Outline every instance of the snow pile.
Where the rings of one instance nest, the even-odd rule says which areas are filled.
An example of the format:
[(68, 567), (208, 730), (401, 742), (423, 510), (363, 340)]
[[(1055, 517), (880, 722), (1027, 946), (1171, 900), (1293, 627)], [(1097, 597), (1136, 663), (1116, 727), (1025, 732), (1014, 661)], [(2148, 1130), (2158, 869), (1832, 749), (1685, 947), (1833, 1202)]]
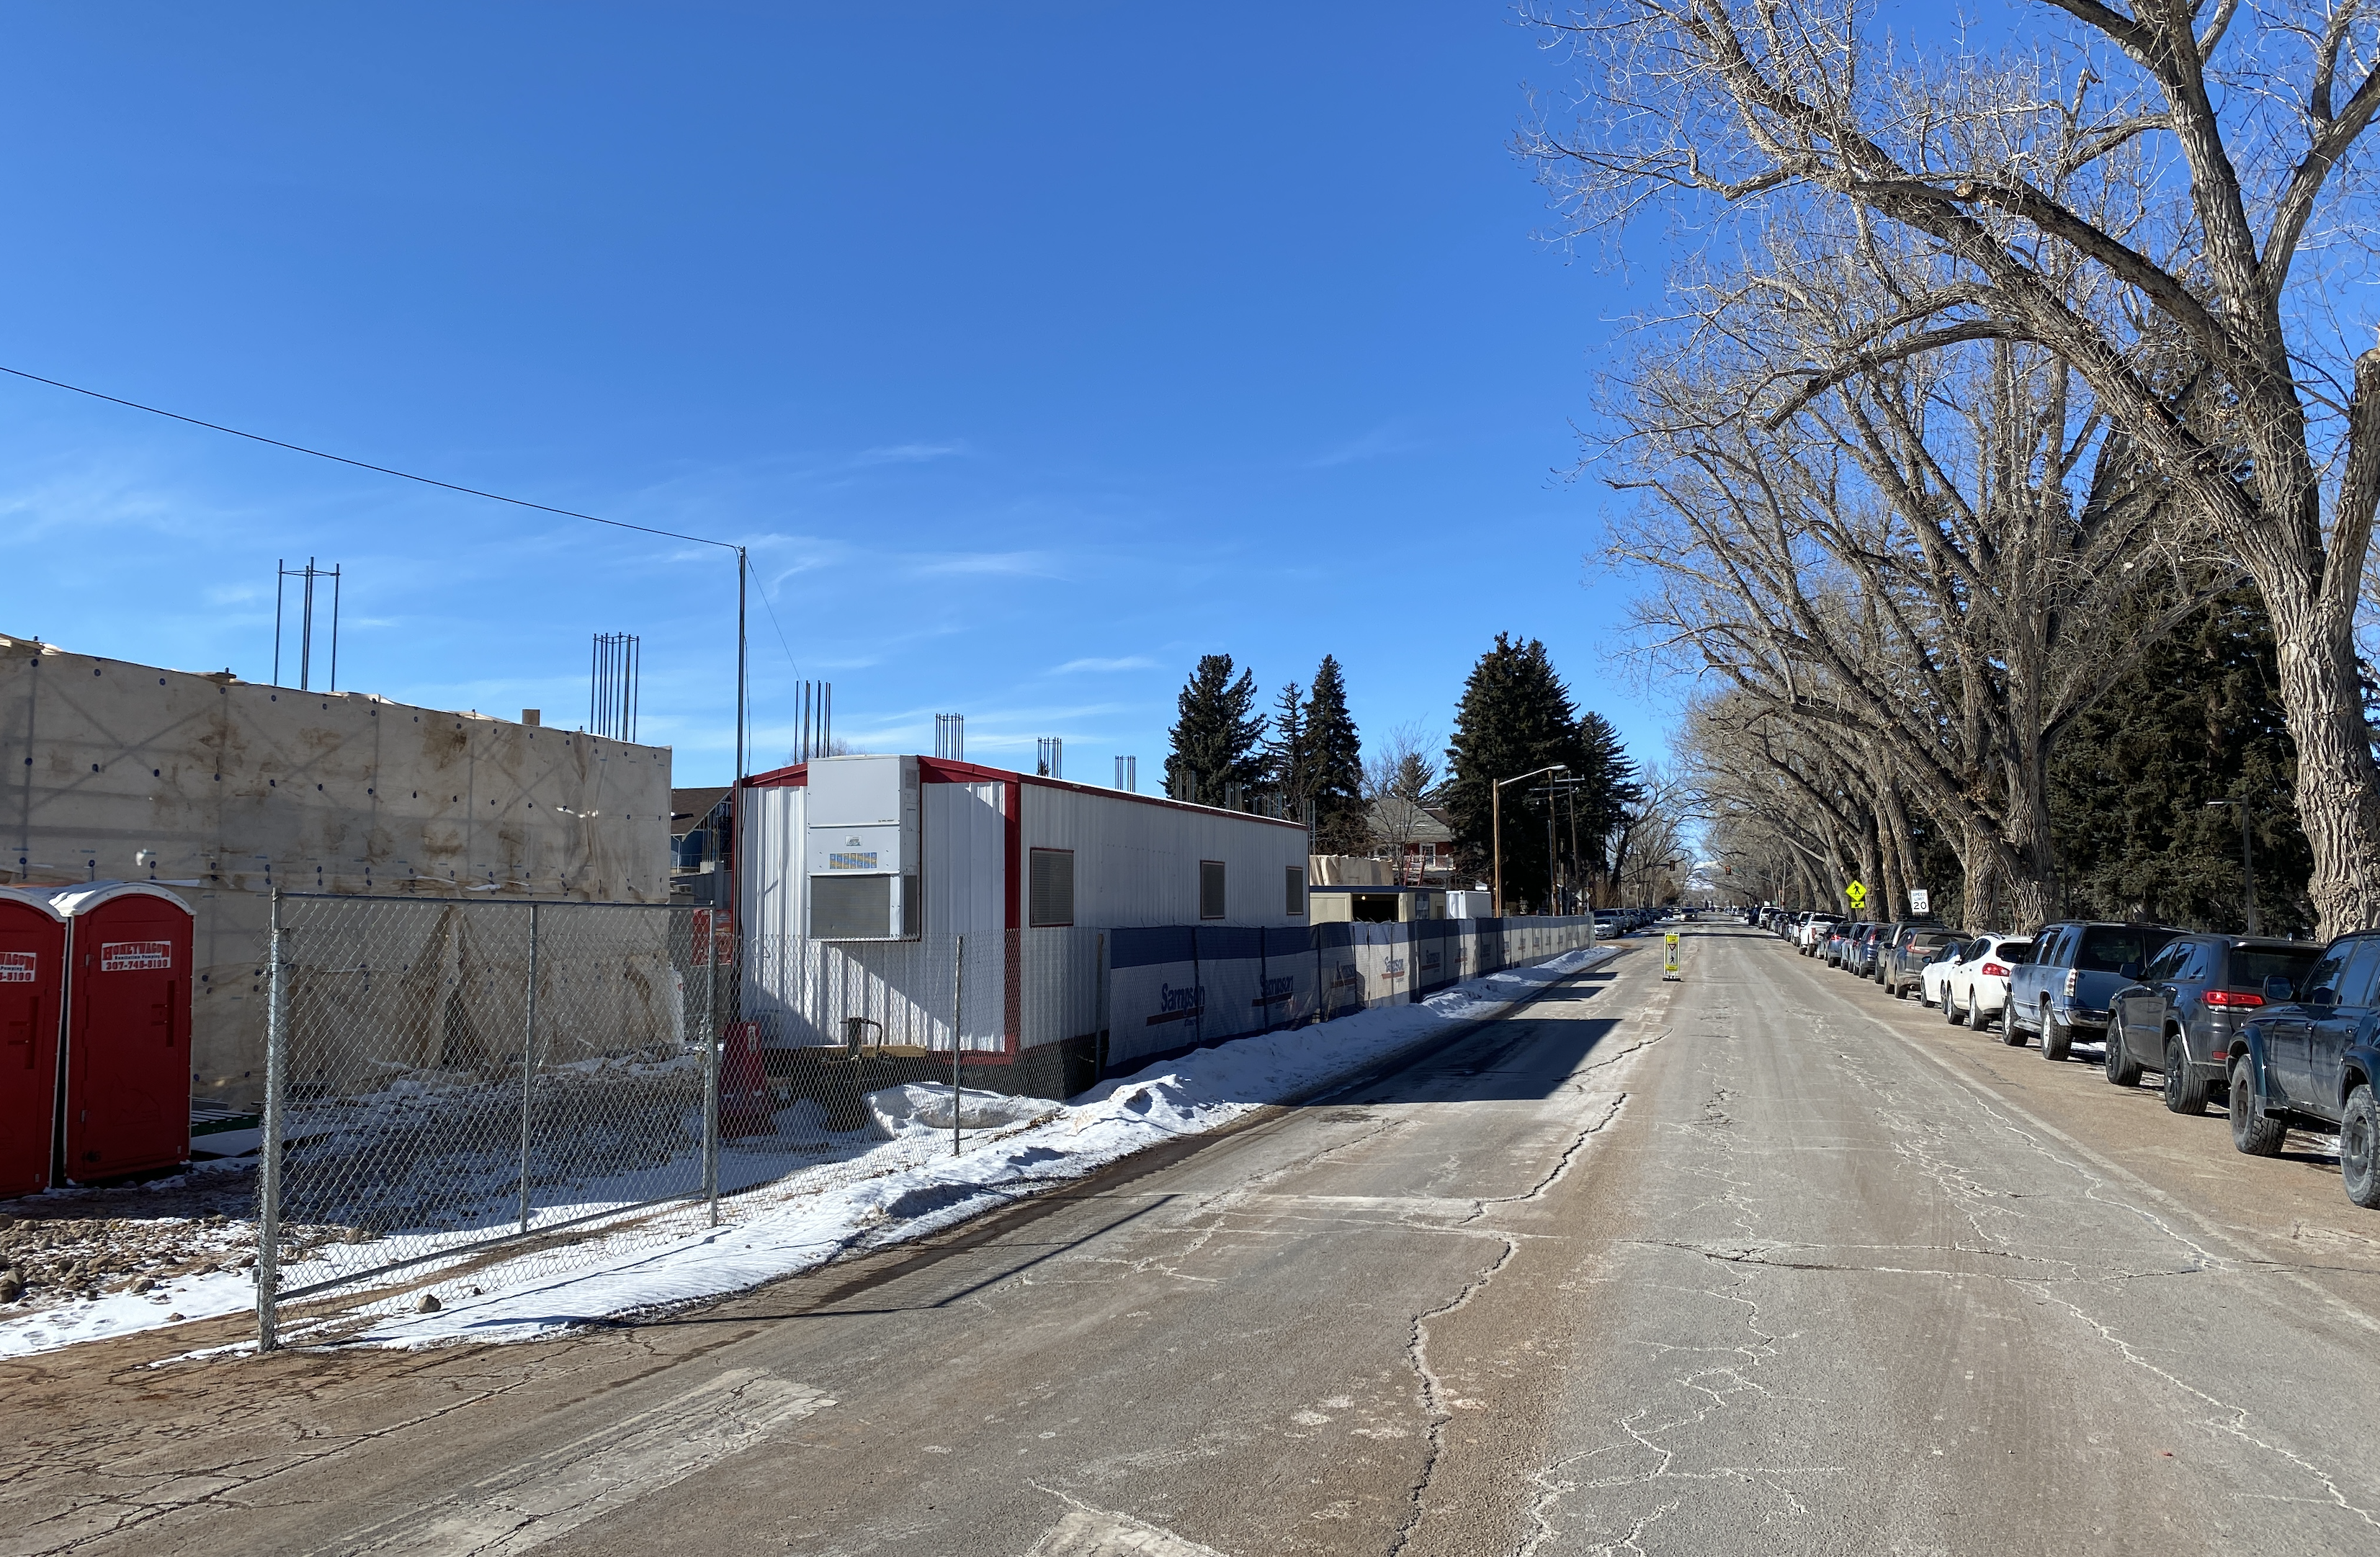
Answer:
[[(722, 1143), (722, 1187), (759, 1186), (722, 1202), (723, 1226), (710, 1228), (705, 1207), (685, 1203), (641, 1214), (573, 1249), (565, 1270), (547, 1253), (495, 1258), (431, 1282), (435, 1310), (388, 1315), (384, 1292), (373, 1314), (358, 1294), (350, 1344), (409, 1346), (460, 1339), (515, 1342), (618, 1316), (725, 1295), (818, 1266), (842, 1254), (910, 1240), (1089, 1173), (1162, 1140), (1216, 1129), (1266, 1104), (1303, 1096), (1458, 1023), (1482, 1019), (1611, 955), (1606, 947), (1571, 951), (1536, 967), (1505, 971), (1444, 991), (1417, 1005), (1375, 1008), (1333, 1022), (1233, 1040), (1107, 1081), (1066, 1104), (965, 1090), (958, 1100), (964, 1152), (951, 1154), (952, 1092), (914, 1082), (868, 1094), (868, 1123), (857, 1136), (831, 1132), (813, 1104), (801, 1101), (780, 1112), (771, 1133)], [(0, 1322), (0, 1358), (251, 1308), (252, 1278), (248, 1270), (197, 1271), (142, 1293), (124, 1291)], [(284, 1283), (298, 1286), (314, 1274), (303, 1261), (285, 1267)], [(830, 1177), (816, 1172), (822, 1149), (838, 1159)]]
[[(912, 1083), (870, 1092), (865, 1100), (876, 1126), (887, 1139), (898, 1140), (919, 1133), (947, 1134), (953, 1128), (953, 1096), (951, 1088)], [(958, 1127), (962, 1131), (993, 1129), (1032, 1121), (1057, 1111), (1061, 1105), (1043, 1099), (963, 1089), (958, 1093)]]

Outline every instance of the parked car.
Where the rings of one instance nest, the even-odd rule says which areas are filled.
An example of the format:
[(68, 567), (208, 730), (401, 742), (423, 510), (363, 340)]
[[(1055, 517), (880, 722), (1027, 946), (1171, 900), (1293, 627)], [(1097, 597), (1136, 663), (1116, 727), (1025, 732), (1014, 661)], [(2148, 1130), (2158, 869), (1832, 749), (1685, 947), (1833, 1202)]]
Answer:
[(1891, 987), (1891, 982), (1899, 976), (1899, 954), (1914, 935), (1923, 932), (1938, 931), (1948, 934), (1947, 928), (1930, 921), (1913, 921), (1892, 925), (1890, 936), (1878, 940), (1867, 976), (1880, 986)]
[(2119, 992), (2113, 1000), (2105, 1065), (2108, 1080), (2119, 1086), (2136, 1085), (2144, 1070), (2161, 1075), (2166, 1105), (2177, 1114), (2200, 1115), (2225, 1086), (2240, 1028), (2265, 1005), (2265, 990), (2271, 978), (2288, 979), (2294, 989), (2324, 950), (2313, 943), (2208, 935), (2186, 935), (2168, 943), (2137, 975), (2139, 982)]
[(1843, 922), (1843, 916), (1827, 912), (1812, 912), (1803, 929), (1799, 941), (1799, 947), (1805, 956), (1815, 956), (1820, 938)]
[(2277, 1155), (2290, 1127), (2338, 1135), (2343, 1186), (2350, 1201), (2368, 1209), (2380, 1209), (2380, 1107), (2375, 1106), (2374, 1080), (2380, 1071), (2380, 932), (2344, 935), (2328, 946), (2295, 986), (2277, 975), (2267, 982), (2266, 1005), (2245, 1023), (2228, 1070), (2228, 1106), (2235, 1148), (2252, 1155)]
[(2032, 952), (2032, 939), (1994, 933), (1978, 936), (1969, 944), (1965, 955), (1952, 965), (1945, 980), (1944, 1009), (1947, 1021), (1968, 1024), (1979, 1031), (1985, 1030), (1995, 1017), (2005, 1019), (2011, 969)]
[(1962, 936), (1952, 940), (1938, 949), (1921, 971), (1918, 993), (1922, 1004), (1931, 1009), (1945, 1006), (1949, 973), (1963, 959), (1977, 938)]
[(1854, 922), (1838, 927), (1829, 936), (1827, 942), (1824, 960), (1831, 966), (1840, 967), (1843, 956), (1850, 947), (1869, 926), (1864, 923)]
[(2002, 1036), (2012, 1046), (2022, 1046), (2037, 1032), (2046, 1059), (2065, 1060), (2079, 1032), (2088, 1042), (2103, 1037), (2108, 1020), (2108, 1008), (2115, 992), (2135, 981), (2121, 974), (2126, 963), (2143, 967), (2182, 931), (2161, 925), (2065, 922), (2046, 925), (2034, 937), (2031, 956), (2012, 967)]
[(1880, 982), (1896, 1000), (1919, 991), (1925, 968), (1947, 948), (1961, 942), (1959, 934), (1945, 926), (1918, 924), (1908, 927), (1897, 940)]

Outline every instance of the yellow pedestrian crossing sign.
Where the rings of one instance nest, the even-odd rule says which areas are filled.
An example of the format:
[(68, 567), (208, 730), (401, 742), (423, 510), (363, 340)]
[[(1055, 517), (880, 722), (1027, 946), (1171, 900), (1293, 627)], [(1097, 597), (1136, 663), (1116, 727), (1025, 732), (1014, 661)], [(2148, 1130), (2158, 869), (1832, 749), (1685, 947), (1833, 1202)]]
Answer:
[(1845, 889), (1845, 894), (1855, 910), (1863, 906), (1868, 890), (1862, 882), (1854, 880), (1849, 884)]
[(1665, 961), (1663, 977), (1665, 981), (1681, 979), (1679, 954), (1680, 936), (1676, 931), (1665, 932)]

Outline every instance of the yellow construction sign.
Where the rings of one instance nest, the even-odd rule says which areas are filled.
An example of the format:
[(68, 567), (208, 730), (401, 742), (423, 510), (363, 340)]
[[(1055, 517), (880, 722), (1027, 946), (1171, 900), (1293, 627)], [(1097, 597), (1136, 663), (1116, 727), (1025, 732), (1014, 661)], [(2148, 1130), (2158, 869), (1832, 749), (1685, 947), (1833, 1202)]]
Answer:
[(1679, 958), (1680, 936), (1674, 930), (1665, 933), (1665, 961), (1663, 976), (1664, 981), (1682, 980)]

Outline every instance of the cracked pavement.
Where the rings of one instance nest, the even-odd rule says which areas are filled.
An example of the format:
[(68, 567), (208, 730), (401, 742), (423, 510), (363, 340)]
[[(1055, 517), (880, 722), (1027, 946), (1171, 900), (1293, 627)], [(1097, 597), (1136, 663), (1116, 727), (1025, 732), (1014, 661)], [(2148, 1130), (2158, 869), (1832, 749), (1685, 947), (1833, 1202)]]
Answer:
[(316, 1351), (148, 1365), (195, 1342), (133, 1337), (0, 1366), (0, 1552), (637, 1551), (1073, 1553), (1924, 1552), (2001, 1550), (2363, 1551), (2380, 1540), (2380, 1465), (2370, 1454), (2380, 1370), (2380, 1219), (2348, 1205), (2320, 1153), (2237, 1158), (2220, 1116), (2181, 1120), (2082, 1064), (2051, 1065), (1799, 958), (1773, 938), (1719, 926), (1688, 929), (1684, 981), (1661, 982), (1658, 949), (1641, 948), (1443, 1046), (1328, 1096), (1148, 1153), (1096, 1178), (946, 1234), (696, 1309), (536, 1345), (402, 1353)]

